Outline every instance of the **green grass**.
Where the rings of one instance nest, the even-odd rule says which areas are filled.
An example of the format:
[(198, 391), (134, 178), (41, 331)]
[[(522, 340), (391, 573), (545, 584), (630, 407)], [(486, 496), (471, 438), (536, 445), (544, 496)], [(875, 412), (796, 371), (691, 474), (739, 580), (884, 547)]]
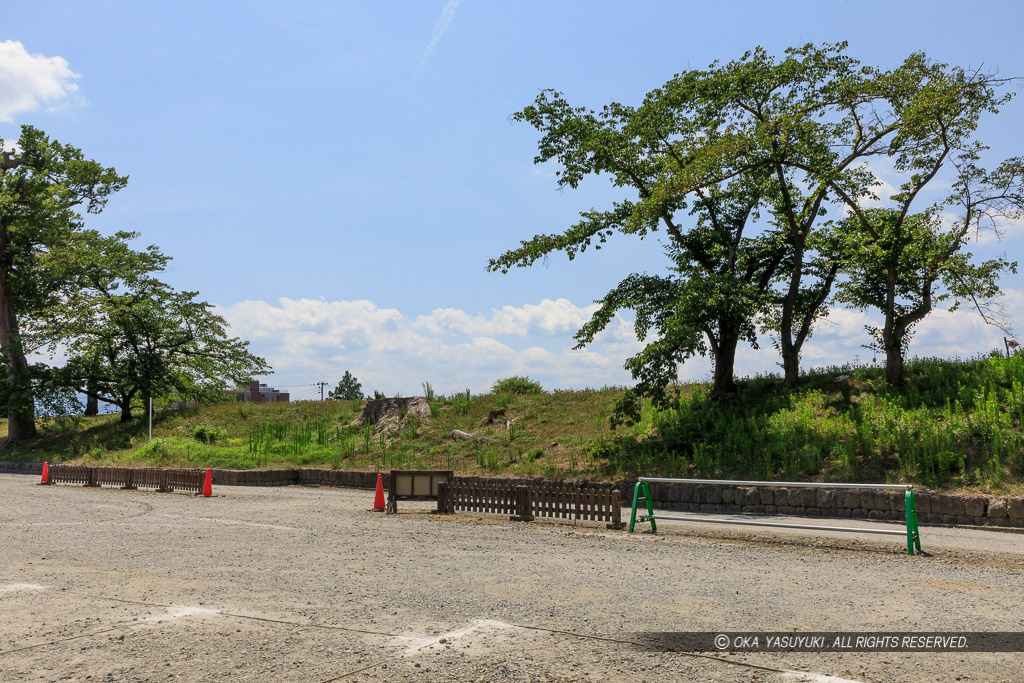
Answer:
[[(430, 402), (432, 418), (421, 423), (410, 416), (395, 439), (374, 443), (371, 428), (349, 426), (361, 406), (358, 402), (308, 402), (260, 405), (229, 403), (157, 414), (151, 443), (144, 420), (122, 425), (115, 416), (42, 420), (40, 438), (2, 454), (5, 460), (239, 468), (316, 466), (351, 469), (432, 468), (454, 469), (461, 474), (492, 474), (610, 479), (630, 478), (638, 474), (710, 478), (890, 482), (914, 482), (936, 488), (1024, 492), (1024, 355), (1009, 360), (994, 355), (967, 361), (924, 359), (907, 362), (907, 384), (899, 392), (885, 385), (880, 368), (834, 368), (805, 375), (797, 387), (785, 387), (777, 377), (756, 377), (739, 382), (739, 392), (720, 403), (710, 399), (706, 385), (679, 386), (671, 405), (659, 410), (645, 403), (639, 423), (612, 431), (608, 421), (623, 390), (614, 388), (525, 393), (435, 395)], [(489, 411), (499, 409), (516, 422), (507, 430), (501, 421), (484, 426)], [(454, 428), (475, 434), (477, 442), (452, 441), (448, 436)], [(0, 419), (0, 436), (7, 425)]]

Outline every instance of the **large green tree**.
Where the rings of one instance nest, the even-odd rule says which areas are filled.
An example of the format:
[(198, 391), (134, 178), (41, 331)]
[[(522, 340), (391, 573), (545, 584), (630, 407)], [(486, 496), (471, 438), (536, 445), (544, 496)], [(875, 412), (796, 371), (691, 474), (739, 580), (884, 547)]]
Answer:
[(838, 299), (861, 309), (875, 309), (883, 314), (883, 325), (867, 328), (877, 348), (883, 351), (886, 361), (886, 380), (892, 384), (899, 384), (903, 378), (904, 357), (914, 327), (926, 317), (939, 302), (950, 300), (949, 310), (954, 310), (966, 302), (975, 305), (985, 315), (986, 304), (998, 294), (997, 277), (1006, 270), (1016, 271), (1016, 264), (1001, 258), (975, 263), (963, 247), (966, 234), (963, 223), (945, 228), (940, 219), (929, 213), (903, 216), (894, 209), (868, 209), (860, 216), (844, 222), (843, 230), (851, 250), (847, 278), (839, 286)]
[[(42, 264), (45, 256), (65, 243), (82, 228), (81, 211), (96, 213), (101, 211), (110, 195), (124, 186), (127, 179), (114, 171), (84, 157), (79, 149), (54, 141), (32, 126), (24, 126), (17, 142), (17, 153), (4, 152), (0, 158), (0, 350), (6, 370), (5, 396), (8, 413), (8, 436), (1, 447), (35, 436), (35, 405), (32, 388), (34, 376), (27, 359), (27, 351), (20, 321), (22, 316), (35, 314), (56, 303), (56, 286), (50, 272)], [(0, 147), (10, 148), (0, 139)]]
[(73, 388), (91, 398), (120, 407), (122, 421), (131, 420), (133, 405), (145, 405), (150, 398), (212, 400), (222, 397), (224, 389), (270, 372), (265, 360), (248, 352), (248, 342), (226, 336), (226, 322), (213, 312), (211, 304), (198, 300), (196, 292), (178, 292), (155, 277), (171, 260), (152, 246), (143, 251), (132, 250), (128, 242), (137, 235), (123, 232), (108, 238), (87, 230), (75, 236), (53, 267), (66, 287), (62, 306), (47, 310), (48, 315), (33, 318), (32, 336), (61, 346), (68, 357), (63, 367), (52, 372), (52, 381), (58, 385)]
[[(882, 327), (869, 330), (886, 356), (886, 380), (895, 385), (903, 380), (903, 358), (911, 329), (932, 311), (936, 303), (950, 297), (954, 308), (964, 302), (972, 304), (988, 322), (1000, 322), (986, 314), (989, 301), (998, 294), (997, 279), (1001, 272), (1015, 269), (1017, 265), (1002, 258), (974, 264), (966, 247), (970, 237), (989, 230), (997, 234), (1010, 222), (1024, 218), (1024, 158), (1012, 157), (988, 171), (981, 162), (986, 148), (975, 136), (982, 115), (997, 113), (1013, 94), (1000, 92), (1007, 79), (928, 60), (923, 53), (914, 53), (897, 69), (878, 80), (881, 99), (856, 134), (873, 137), (886, 144), (874, 156), (891, 165), (903, 180), (892, 196), (882, 198), (830, 176), (809, 169), (808, 176), (830, 188), (849, 215), (842, 230), (849, 281), (844, 284), (839, 298), (858, 307), (879, 309), (885, 316)], [(866, 170), (874, 185), (881, 184)]]
[[(936, 175), (946, 158), (940, 150), (958, 148), (961, 161), (969, 162), (970, 134), (980, 113), (996, 109), (999, 78), (937, 65), (918, 52), (890, 71), (864, 66), (846, 54), (845, 44), (792, 48), (778, 61), (759, 48), (733, 62), (685, 72), (649, 94), (637, 109), (613, 102), (598, 112), (571, 106), (559, 92), (546, 91), (513, 118), (532, 124), (541, 134), (535, 163), (557, 161), (559, 186), (575, 188), (588, 176), (605, 174), (628, 195), (607, 209), (584, 212), (581, 220), (561, 234), (539, 235), (489, 262), (491, 271), (527, 266), (553, 252), (564, 251), (571, 259), (591, 246), (599, 249), (615, 232), (643, 239), (662, 229), (669, 262), (666, 275), (631, 274), (602, 300), (600, 309), (576, 336), (581, 345), (591, 342), (621, 308), (635, 311), (638, 338), (653, 337), (644, 350), (625, 364), (638, 382), (635, 393), (660, 398), (666, 385), (676, 377), (679, 363), (696, 354), (710, 354), (715, 366), (713, 394), (720, 397), (733, 388), (733, 362), (738, 341), (754, 342), (756, 325), (776, 336), (787, 383), (798, 380), (800, 354), (850, 257), (850, 231), (838, 231), (826, 213), (848, 212), (859, 218), (876, 202), (879, 182), (870, 163), (880, 160), (912, 176), (896, 200), (908, 204)], [(995, 184), (985, 172), (974, 168), (972, 180), (960, 180), (945, 204), (978, 205), (968, 187)], [(982, 214), (1012, 214), (1013, 199), (988, 193)], [(977, 226), (979, 215), (966, 208), (964, 218)]]
[(556, 250), (565, 251), (571, 259), (592, 245), (598, 248), (615, 232), (645, 238), (663, 229), (670, 263), (667, 275), (631, 274), (604, 298), (597, 314), (576, 336), (581, 345), (591, 342), (620, 308), (636, 312), (638, 338), (655, 338), (626, 364), (637, 381), (636, 393), (661, 398), (665, 386), (676, 377), (679, 363), (696, 354), (711, 356), (714, 364), (714, 395), (721, 396), (734, 389), (734, 360), (739, 341), (755, 343), (758, 323), (776, 322), (788, 380), (796, 380), (800, 349), (820, 316), (841, 263), (824, 247), (832, 243), (817, 227), (830, 193), (823, 182), (808, 184), (798, 177), (799, 165), (828, 170), (829, 177), (865, 184), (870, 180), (852, 168), (856, 160), (872, 150), (869, 143), (838, 157), (831, 149), (842, 130), (843, 106), (857, 106), (874, 97), (857, 63), (842, 53), (843, 46), (816, 48), (809, 46), (789, 52), (779, 64), (758, 49), (737, 62), (683, 73), (649, 94), (638, 109), (613, 102), (598, 112), (572, 107), (559, 92), (547, 91), (513, 118), (533, 124), (542, 134), (536, 163), (557, 160), (559, 185), (574, 188), (587, 176), (606, 173), (630, 194), (607, 211), (592, 210), (581, 215), (584, 219), (560, 235), (539, 235), (489, 262), (491, 271), (526, 266)]

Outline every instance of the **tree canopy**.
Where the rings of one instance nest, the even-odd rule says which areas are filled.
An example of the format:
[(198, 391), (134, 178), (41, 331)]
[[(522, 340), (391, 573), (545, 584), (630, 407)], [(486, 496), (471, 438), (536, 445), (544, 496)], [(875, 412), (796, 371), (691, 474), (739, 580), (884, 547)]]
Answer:
[[(80, 210), (99, 213), (110, 194), (123, 187), (128, 179), (85, 158), (78, 149), (49, 140), (40, 130), (25, 126), (16, 153), (4, 153), (0, 199), (0, 306), (7, 314), (0, 317), (0, 339), (8, 378), (4, 394), (9, 414), (9, 443), (34, 436), (37, 400), (44, 410), (61, 410), (76, 402), (74, 392), (119, 406), (123, 420), (131, 419), (132, 402), (152, 398), (213, 398), (226, 386), (270, 371), (265, 361), (248, 353), (246, 342), (227, 337), (225, 321), (193, 292), (178, 292), (156, 278), (170, 259), (153, 246), (137, 252), (128, 243), (138, 235), (124, 231), (108, 237), (86, 228)], [(46, 350), (67, 360), (57, 368), (27, 361), (29, 353)]]
[[(535, 163), (557, 162), (557, 185), (575, 189), (586, 177), (606, 174), (625, 195), (605, 209), (591, 209), (562, 233), (538, 235), (488, 262), (488, 270), (506, 272), (561, 250), (571, 260), (591, 247), (599, 249), (616, 233), (643, 239), (660, 234), (667, 258), (665, 274), (631, 273), (600, 301), (600, 308), (575, 336), (580, 346), (591, 343), (621, 309), (634, 311), (636, 336), (647, 346), (625, 363), (638, 385), (622, 406), (643, 395), (662, 400), (665, 387), (677, 377), (679, 365), (695, 355), (710, 355), (714, 364), (714, 395), (721, 398), (734, 388), (734, 356), (739, 342), (755, 344), (759, 332), (776, 339), (786, 382), (798, 381), (800, 351), (826, 309), (837, 283), (865, 273), (851, 242), (857, 234), (869, 234), (867, 208), (884, 200), (894, 205), (900, 224), (921, 192), (948, 163), (958, 178), (948, 196), (922, 212), (936, 214), (940, 207), (960, 206), (963, 225), (1020, 215), (1020, 160), (1012, 159), (991, 174), (976, 166), (981, 148), (972, 135), (981, 114), (995, 111), (1008, 97), (997, 92), (1006, 79), (929, 61), (923, 53), (914, 53), (892, 71), (866, 66), (846, 54), (846, 44), (793, 47), (778, 61), (759, 47), (735, 61), (679, 74), (634, 107), (613, 102), (598, 111), (573, 106), (557, 91), (547, 90), (512, 118), (532, 125), (541, 133)], [(879, 198), (877, 169), (887, 164), (909, 178), (893, 198)], [(829, 212), (859, 221), (860, 233), (829, 218)], [(979, 186), (1002, 191), (976, 192)]]
[(329, 392), (328, 397), (329, 400), (361, 400), (363, 397), (361, 388), (361, 384), (347, 369), (336, 387)]
[(20, 322), (21, 316), (35, 314), (54, 303), (58, 288), (46, 267), (47, 255), (68, 242), (83, 226), (81, 212), (100, 213), (110, 195), (125, 186), (127, 178), (85, 157), (79, 149), (51, 140), (40, 130), (23, 125), (16, 152), (3, 152), (0, 162), (0, 349), (6, 369), (6, 402), (8, 410), (8, 437), (4, 443), (13, 443), (34, 436), (36, 432), (32, 386), (34, 374), (28, 363)]

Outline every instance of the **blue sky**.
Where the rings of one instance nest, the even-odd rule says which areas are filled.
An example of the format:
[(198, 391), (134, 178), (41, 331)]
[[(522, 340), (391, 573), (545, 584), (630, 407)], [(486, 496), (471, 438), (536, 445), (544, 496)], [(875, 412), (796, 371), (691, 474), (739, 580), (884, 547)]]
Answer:
[[(440, 391), (485, 390), (497, 377), (527, 373), (551, 389), (629, 383), (622, 362), (640, 347), (623, 319), (587, 351), (572, 351), (572, 334), (597, 299), (631, 271), (661, 272), (665, 263), (659, 243), (614, 240), (610, 248), (504, 275), (485, 273), (486, 260), (538, 233), (562, 231), (585, 209), (604, 206), (616, 196), (603, 178), (574, 191), (557, 192), (551, 168), (533, 166), (537, 132), (508, 120), (543, 88), (560, 89), (575, 103), (596, 108), (612, 100), (633, 104), (678, 72), (732, 59), (759, 44), (776, 54), (799, 43), (848, 40), (853, 57), (890, 68), (915, 49), (941, 61), (1024, 76), (1024, 56), (1017, 47), (1024, 11), (1016, 2), (919, 2), (771, 3), (418, 1), (414, 2), (40, 2), (5, 3), (0, 42), (0, 138), (15, 139), (20, 123), (31, 123), (131, 177), (129, 184), (90, 225), (105, 231), (134, 229), (175, 259), (166, 279), (179, 288), (200, 291), (277, 371), (265, 381), (313, 397), (315, 381), (335, 382), (349, 369), (370, 389), (410, 395), (428, 380)], [(910, 352), (919, 355), (972, 355), (1001, 345), (1002, 334), (967, 313), (938, 313), (921, 328)], [(867, 358), (864, 314), (838, 310), (811, 341), (804, 360), (809, 367)], [(1024, 153), (1024, 102), (1017, 98), (979, 131), (996, 159)], [(770, 347), (739, 353), (741, 373), (773, 372), (777, 358)], [(1024, 275), (1004, 279), (1008, 308), (1024, 330)], [(1024, 230), (1011, 229), (1002, 244), (979, 244), (979, 253), (1019, 256)], [(682, 378), (706, 378), (709, 365), (699, 358), (680, 369)]]

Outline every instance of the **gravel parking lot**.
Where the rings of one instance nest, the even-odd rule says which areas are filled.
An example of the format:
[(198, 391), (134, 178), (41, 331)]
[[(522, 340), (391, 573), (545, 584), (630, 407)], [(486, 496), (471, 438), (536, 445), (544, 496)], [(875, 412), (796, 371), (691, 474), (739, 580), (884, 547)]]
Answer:
[(353, 680), (460, 681), (596, 680), (649, 681), (1020, 681), (1024, 653), (686, 653), (646, 651), (633, 643), (643, 631), (1024, 631), (1024, 534), (922, 527), (923, 556), (908, 557), (901, 538), (664, 522), (656, 535), (608, 531), (600, 524), (561, 522), (512, 523), (496, 515), (432, 515), (427, 504), (402, 504), (399, 515), (371, 513), (372, 492), (335, 489), (216, 487), (213, 498), (73, 486), (40, 487), (34, 477), (0, 474), (0, 680), (186, 680), (313, 681)]

